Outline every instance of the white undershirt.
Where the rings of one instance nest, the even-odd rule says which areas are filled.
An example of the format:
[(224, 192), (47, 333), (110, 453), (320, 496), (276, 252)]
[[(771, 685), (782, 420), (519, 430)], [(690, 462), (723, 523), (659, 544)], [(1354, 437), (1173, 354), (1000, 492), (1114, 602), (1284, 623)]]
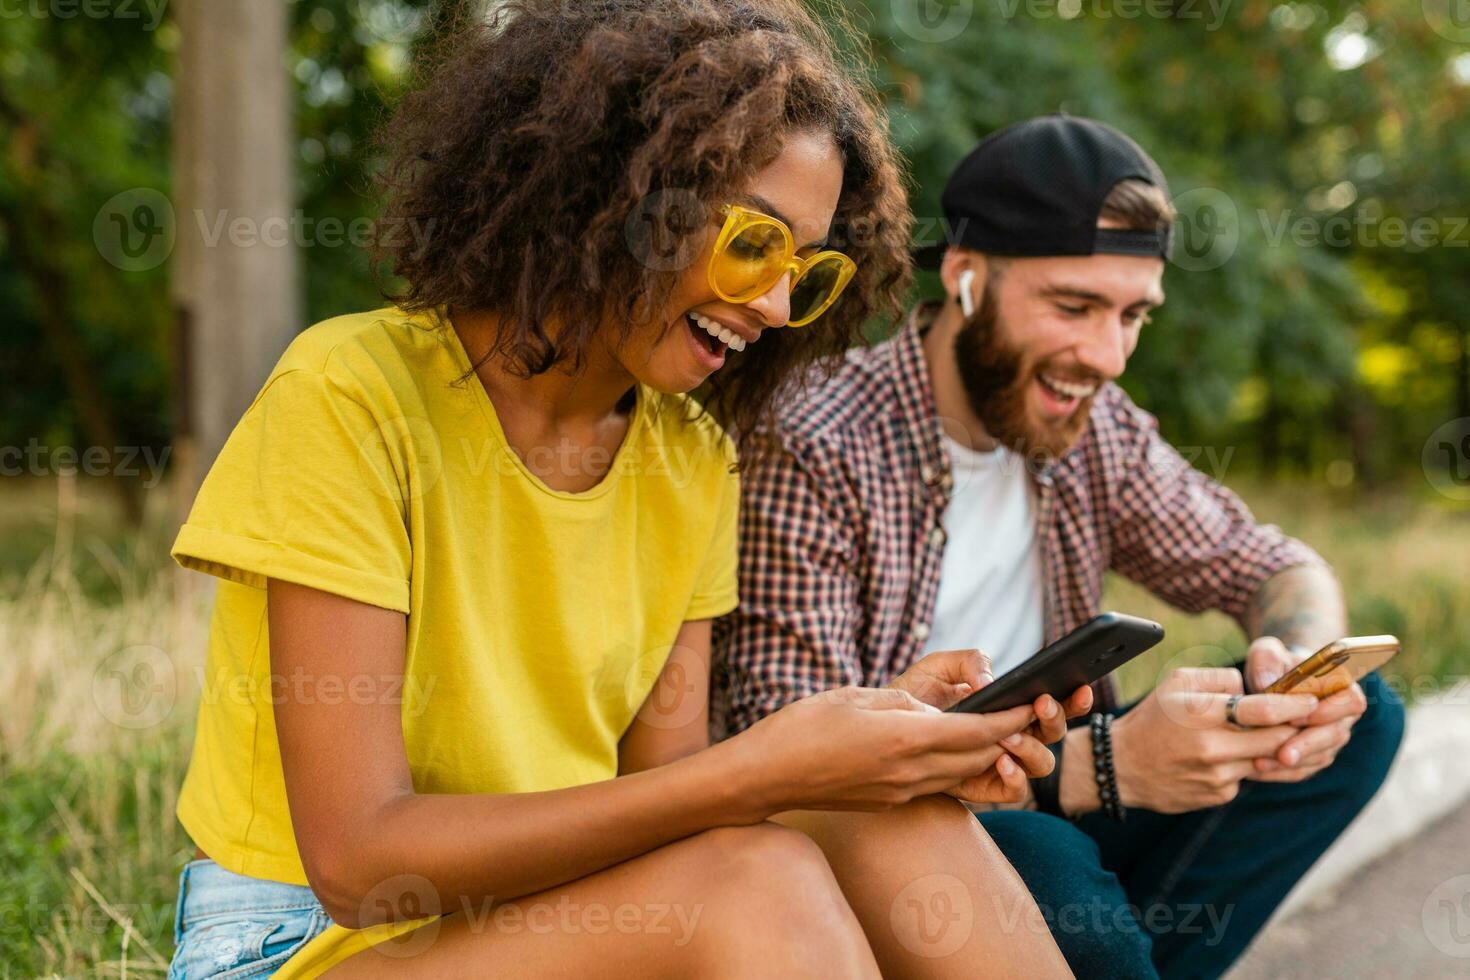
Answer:
[(947, 535), (934, 618), (925, 651), (978, 648), (989, 655), (996, 678), (1040, 650), (1043, 637), (1043, 588), (1040, 552), (1037, 539), (1035, 495), (1021, 458), (1002, 447), (989, 452), (976, 452), (944, 436), (955, 487), (942, 521)]

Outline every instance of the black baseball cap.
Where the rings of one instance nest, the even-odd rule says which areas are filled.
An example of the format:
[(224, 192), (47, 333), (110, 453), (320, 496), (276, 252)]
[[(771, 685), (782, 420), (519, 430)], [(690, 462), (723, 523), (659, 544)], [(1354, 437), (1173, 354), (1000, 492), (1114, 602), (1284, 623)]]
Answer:
[(922, 268), (938, 268), (946, 248), (957, 245), (996, 255), (1037, 257), (1090, 255), (1100, 253), (1169, 257), (1170, 230), (1098, 229), (1097, 222), (1102, 203), (1117, 182), (1138, 178), (1169, 194), (1161, 169), (1133, 140), (1112, 127), (1091, 119), (1054, 113), (1012, 125), (988, 135), (953, 171), (941, 196), (945, 222), (944, 240), (914, 249), (915, 262)]

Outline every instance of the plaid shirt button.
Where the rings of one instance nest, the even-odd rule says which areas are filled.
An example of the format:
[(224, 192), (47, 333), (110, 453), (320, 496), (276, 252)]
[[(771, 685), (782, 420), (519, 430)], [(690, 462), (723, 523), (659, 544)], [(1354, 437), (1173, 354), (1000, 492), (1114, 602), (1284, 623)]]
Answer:
[(928, 541), (931, 546), (937, 548), (941, 548), (944, 544), (946, 540), (946, 533), (942, 526), (936, 526), (928, 532)]
[(931, 633), (931, 628), (929, 624), (920, 622), (913, 627), (911, 634), (914, 640), (921, 643), (927, 640)]

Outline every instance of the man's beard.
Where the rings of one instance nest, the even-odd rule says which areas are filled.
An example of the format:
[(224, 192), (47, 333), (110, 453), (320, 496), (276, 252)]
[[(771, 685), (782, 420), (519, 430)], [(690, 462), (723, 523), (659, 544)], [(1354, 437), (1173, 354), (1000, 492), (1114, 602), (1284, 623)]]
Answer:
[(970, 407), (990, 436), (1009, 449), (1023, 456), (1037, 456), (1047, 459), (1060, 457), (1079, 440), (1088, 422), (1094, 395), (1082, 400), (1072, 414), (1058, 424), (1031, 426), (1027, 418), (1027, 393), (1036, 369), (1023, 373), (1021, 352), (1005, 344), (994, 287), (988, 283), (975, 314), (966, 321), (955, 338), (954, 350), (959, 372)]

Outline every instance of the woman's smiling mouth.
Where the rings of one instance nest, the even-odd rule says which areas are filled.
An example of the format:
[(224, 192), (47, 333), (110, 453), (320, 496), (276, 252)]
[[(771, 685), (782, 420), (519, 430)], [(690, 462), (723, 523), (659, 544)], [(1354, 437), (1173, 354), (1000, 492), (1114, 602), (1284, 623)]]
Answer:
[(747, 340), (729, 328), (697, 312), (690, 312), (687, 316), (693, 327), (706, 333), (721, 345), (729, 347), (737, 352), (744, 350), (747, 345)]

